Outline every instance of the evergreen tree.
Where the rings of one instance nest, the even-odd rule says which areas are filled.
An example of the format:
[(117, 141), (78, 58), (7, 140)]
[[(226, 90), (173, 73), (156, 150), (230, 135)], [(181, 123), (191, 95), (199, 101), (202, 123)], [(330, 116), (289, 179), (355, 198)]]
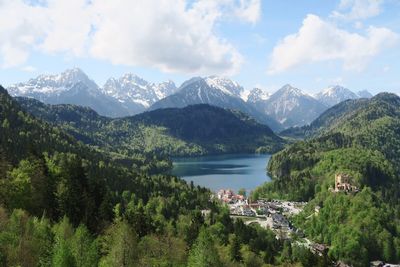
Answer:
[(55, 236), (54, 245), (53, 251), (52, 266), (57, 267), (76, 267), (76, 262), (71, 249), (71, 239), (73, 235), (73, 228), (70, 223), (68, 218), (64, 216), (63, 220), (59, 224), (54, 225), (53, 230)]
[(233, 261), (237, 261), (238, 262), (242, 260), (242, 258), (240, 250), (241, 247), (240, 242), (236, 235), (234, 235), (231, 237), (230, 244), (230, 256)]
[(190, 252), (188, 260), (188, 267), (219, 267), (221, 264), (218, 253), (214, 245), (214, 242), (207, 229), (205, 228), (201, 228), (198, 237), (195, 242)]
[(75, 259), (77, 267), (89, 267), (98, 265), (99, 258), (98, 247), (96, 242), (91, 235), (88, 230), (85, 226), (81, 224), (75, 231), (71, 241), (71, 247), (72, 253)]
[(102, 241), (103, 252), (105, 256), (101, 258), (100, 265), (106, 267), (111, 266), (130, 267), (137, 266), (138, 249), (137, 235), (126, 221), (118, 221), (111, 226), (108, 230)]

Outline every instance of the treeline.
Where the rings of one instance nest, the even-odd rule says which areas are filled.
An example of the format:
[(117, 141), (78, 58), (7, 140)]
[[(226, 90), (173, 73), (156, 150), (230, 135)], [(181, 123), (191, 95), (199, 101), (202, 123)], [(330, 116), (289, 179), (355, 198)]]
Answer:
[(264, 152), (271, 153), (282, 149), (284, 142), (281, 138), (275, 135), (268, 126), (260, 124), (243, 113), (206, 105), (196, 105), (183, 108), (171, 108), (146, 112), (135, 116), (117, 119), (112, 119), (100, 116), (91, 109), (72, 105), (47, 105), (33, 99), (23, 98), (16, 98), (22, 107), (39, 118), (59, 127), (84, 143), (100, 150), (115, 155), (124, 155), (130, 156), (134, 153), (149, 153), (167, 156), (186, 156), (227, 153)]

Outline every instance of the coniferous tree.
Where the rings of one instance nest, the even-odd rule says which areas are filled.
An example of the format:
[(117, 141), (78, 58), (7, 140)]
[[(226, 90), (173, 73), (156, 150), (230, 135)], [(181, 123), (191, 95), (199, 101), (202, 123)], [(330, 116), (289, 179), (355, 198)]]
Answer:
[(101, 258), (100, 265), (105, 267), (112, 266), (130, 267), (137, 266), (138, 251), (138, 247), (137, 236), (136, 234), (128, 223), (124, 221), (117, 221), (107, 230), (106, 234), (103, 238), (102, 243), (103, 253), (105, 256)]
[(221, 264), (218, 253), (214, 245), (214, 241), (206, 228), (201, 228), (198, 237), (191, 250), (189, 254), (188, 263), (188, 267), (219, 267)]

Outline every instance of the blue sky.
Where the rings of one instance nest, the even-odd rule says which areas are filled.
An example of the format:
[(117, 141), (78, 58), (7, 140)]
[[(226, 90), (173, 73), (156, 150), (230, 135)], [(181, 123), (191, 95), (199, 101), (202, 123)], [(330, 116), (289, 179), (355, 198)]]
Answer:
[(127, 72), (132, 72), (150, 81), (157, 82), (170, 79), (179, 85), (185, 80), (193, 76), (222, 75), (230, 77), (249, 89), (256, 86), (271, 92), (288, 83), (310, 93), (314, 93), (330, 85), (341, 84), (355, 91), (366, 89), (374, 93), (385, 91), (400, 93), (400, 1), (396, 0), (247, 0), (197, 0), (193, 1), (177, 0), (117, 1), (93, 0), (43, 0), (37, 1), (8, 0), (0, 2), (0, 82), (5, 86), (34, 77), (42, 73), (57, 73), (72, 67), (80, 67), (101, 86), (109, 77), (118, 77)]

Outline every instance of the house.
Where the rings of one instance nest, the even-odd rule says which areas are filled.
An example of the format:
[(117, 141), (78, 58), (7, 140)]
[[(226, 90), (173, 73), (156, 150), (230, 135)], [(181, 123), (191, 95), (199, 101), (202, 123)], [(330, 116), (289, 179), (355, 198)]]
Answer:
[(221, 200), (230, 199), (231, 199), (234, 194), (232, 190), (228, 189), (227, 190), (223, 189), (219, 190), (217, 194), (217, 198)]
[(350, 175), (343, 173), (338, 173), (336, 174), (335, 175), (335, 187), (334, 191), (337, 192), (357, 192), (359, 191), (357, 187), (351, 184), (352, 180), (352, 178)]
[(315, 254), (320, 255), (318, 256), (322, 256), (326, 254), (328, 249), (328, 246), (327, 246), (323, 244), (317, 243), (315, 243), (311, 245), (311, 251)]
[(229, 204), (242, 203), (246, 203), (247, 205), (247, 200), (245, 196), (241, 195), (237, 195), (230, 189), (222, 189), (218, 191), (216, 195), (218, 200), (219, 200), (225, 203)]
[(251, 217), (256, 215), (256, 213), (249, 207), (251, 206), (246, 205), (242, 205), (244, 206), (241, 206), (242, 211), (242, 215), (245, 216), (251, 216)]
[(274, 214), (272, 214), (273, 226), (273, 228), (287, 228), (289, 227), (289, 223), (285, 216), (281, 215), (283, 214), (276, 213)]

